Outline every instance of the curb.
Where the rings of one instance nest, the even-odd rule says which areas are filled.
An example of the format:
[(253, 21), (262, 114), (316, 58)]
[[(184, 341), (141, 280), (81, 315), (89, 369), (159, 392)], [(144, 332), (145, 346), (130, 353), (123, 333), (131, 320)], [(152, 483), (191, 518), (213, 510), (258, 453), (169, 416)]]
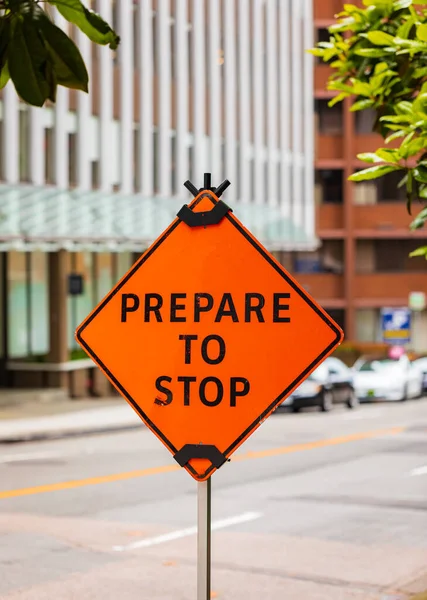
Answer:
[(89, 428), (84, 428), (67, 431), (38, 432), (17, 434), (13, 434), (0, 437), (0, 445), (4, 445), (22, 443), (26, 443), (53, 440), (90, 435), (100, 435), (108, 433), (118, 433), (118, 432), (134, 430), (144, 427), (142, 421), (140, 424), (136, 424), (109, 426)]

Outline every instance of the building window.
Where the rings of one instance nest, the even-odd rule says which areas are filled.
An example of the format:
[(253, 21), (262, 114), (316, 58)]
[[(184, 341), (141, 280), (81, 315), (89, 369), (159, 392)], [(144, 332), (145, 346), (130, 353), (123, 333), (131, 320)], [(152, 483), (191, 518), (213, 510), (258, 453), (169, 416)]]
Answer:
[(325, 273), (342, 274), (344, 269), (344, 248), (342, 240), (324, 240), (320, 249), (313, 252), (296, 252), (293, 256), (293, 269), (295, 273)]
[(326, 306), (325, 310), (329, 315), (338, 325), (344, 332), (345, 334), (345, 310), (343, 309), (328, 309)]
[(422, 271), (427, 272), (427, 263), (423, 257), (418, 257), (412, 258), (408, 255), (420, 245), (418, 240), (374, 240), (375, 272), (393, 272)]
[(354, 189), (353, 202), (357, 205), (372, 205), (377, 203), (378, 199), (378, 186), (376, 182), (360, 182), (354, 185)]
[(354, 204), (361, 205), (373, 205), (379, 203), (401, 202), (406, 201), (406, 189), (405, 185), (400, 185), (403, 176), (401, 172), (394, 172), (386, 175), (378, 180), (361, 182), (357, 183), (354, 188)]
[(342, 170), (316, 170), (315, 177), (315, 186), (316, 204), (342, 204), (344, 192), (343, 187), (343, 179), (344, 175)]
[(376, 112), (372, 110), (368, 109), (367, 110), (357, 111), (355, 114), (355, 128), (357, 134), (372, 134), (376, 119)]
[(419, 241), (408, 239), (406, 240), (358, 240), (356, 247), (356, 272), (360, 274), (381, 273), (427, 272), (427, 263), (423, 257), (417, 257), (411, 258), (409, 254), (420, 245)]
[(356, 311), (356, 339), (360, 342), (381, 342), (380, 319), (380, 311), (377, 309), (361, 309)]
[(301, 274), (302, 273), (317, 273), (321, 272), (321, 263), (319, 250), (314, 252), (296, 252), (293, 256), (293, 272)]
[(376, 181), (378, 192), (378, 202), (380, 203), (385, 202), (406, 201), (406, 185), (400, 185), (402, 178), (402, 172), (392, 172), (379, 179)]
[(343, 131), (343, 107), (342, 103), (336, 105), (332, 107), (328, 107), (328, 100), (322, 100), (315, 100), (315, 121), (316, 119), (315, 128), (319, 133), (327, 135), (342, 135)]

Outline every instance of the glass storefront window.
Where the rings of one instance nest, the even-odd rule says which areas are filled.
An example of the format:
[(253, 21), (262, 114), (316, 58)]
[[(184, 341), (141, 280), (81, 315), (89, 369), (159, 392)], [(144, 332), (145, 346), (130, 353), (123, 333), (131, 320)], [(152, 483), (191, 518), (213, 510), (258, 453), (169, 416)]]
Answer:
[(47, 257), (45, 253), (37, 252), (13, 252), (8, 253), (8, 353), (11, 358), (24, 358), (48, 354), (49, 349), (48, 296), (47, 267)]
[(6, 256), (5, 253), (0, 253), (0, 359), (4, 358), (5, 347), (5, 342), (4, 338), (5, 334), (5, 321), (6, 317), (4, 314), (5, 307), (4, 306), (4, 290), (5, 264), (4, 257)]
[(96, 256), (97, 262), (97, 283), (96, 287), (97, 291), (97, 296), (96, 301), (98, 302), (111, 290), (113, 283), (113, 264), (112, 255), (108, 253), (101, 253)]
[(28, 320), (28, 302), (26, 268), (26, 257), (24, 252), (9, 252), (8, 259), (8, 349), (10, 358), (22, 358), (28, 356), (29, 351)]
[(132, 264), (133, 260), (132, 253), (128, 252), (122, 252), (117, 254), (116, 259), (117, 268), (117, 272), (115, 275), (117, 281), (128, 271)]

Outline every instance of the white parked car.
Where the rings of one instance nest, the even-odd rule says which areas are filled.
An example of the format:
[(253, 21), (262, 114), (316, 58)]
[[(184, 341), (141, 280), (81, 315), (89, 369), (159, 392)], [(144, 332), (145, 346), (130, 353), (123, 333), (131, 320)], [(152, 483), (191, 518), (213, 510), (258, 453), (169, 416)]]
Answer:
[(353, 370), (355, 391), (359, 401), (387, 400), (392, 401), (404, 401), (410, 398), (416, 398), (422, 395), (422, 379), (420, 370), (416, 368), (406, 355), (403, 355), (398, 358), (382, 358), (369, 357), (359, 359), (354, 365)]

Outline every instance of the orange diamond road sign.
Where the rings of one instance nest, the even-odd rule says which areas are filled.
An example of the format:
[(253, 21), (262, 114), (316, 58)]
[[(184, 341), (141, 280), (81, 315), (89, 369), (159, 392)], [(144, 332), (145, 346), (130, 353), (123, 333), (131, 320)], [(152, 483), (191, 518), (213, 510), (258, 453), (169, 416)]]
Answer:
[(319, 305), (303, 290), (295, 280), (251, 234), (209, 188), (200, 192), (192, 204), (183, 207), (178, 216), (77, 329), (77, 340), (145, 423), (196, 480), (207, 480), (284, 400), (342, 341), (343, 333)]

